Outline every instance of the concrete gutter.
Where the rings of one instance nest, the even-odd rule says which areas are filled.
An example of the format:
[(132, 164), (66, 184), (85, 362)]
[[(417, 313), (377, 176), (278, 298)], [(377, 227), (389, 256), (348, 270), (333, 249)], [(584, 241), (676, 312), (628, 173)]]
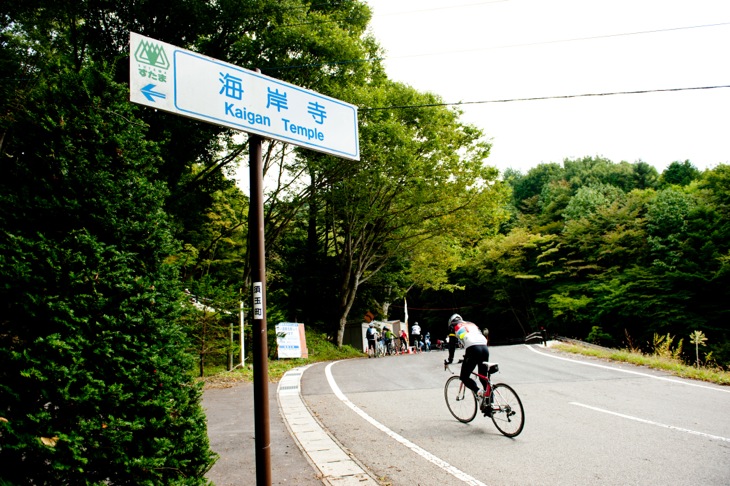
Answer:
[(377, 486), (379, 483), (331, 437), (314, 417), (302, 399), (300, 385), (302, 375), (309, 365), (290, 370), (280, 379), (277, 391), (277, 395), (280, 411), (290, 433), (301, 450), (315, 469), (320, 472), (323, 483), (328, 485), (339, 486), (361, 485), (368, 486)]

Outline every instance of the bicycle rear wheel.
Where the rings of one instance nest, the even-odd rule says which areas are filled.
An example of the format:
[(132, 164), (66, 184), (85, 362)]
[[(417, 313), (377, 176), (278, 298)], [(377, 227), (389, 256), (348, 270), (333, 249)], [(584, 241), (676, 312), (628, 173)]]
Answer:
[(494, 424), (499, 431), (504, 435), (508, 437), (515, 437), (520, 434), (524, 426), (524, 410), (520, 399), (514, 390), (508, 385), (501, 383), (493, 385), (491, 404), (492, 410), (491, 417)]
[(477, 399), (473, 392), (465, 386), (463, 384), (458, 376), (452, 376), (447, 380), (444, 390), (445, 399), (450, 412), (459, 422), (467, 423), (471, 421), (475, 418), (477, 411)]

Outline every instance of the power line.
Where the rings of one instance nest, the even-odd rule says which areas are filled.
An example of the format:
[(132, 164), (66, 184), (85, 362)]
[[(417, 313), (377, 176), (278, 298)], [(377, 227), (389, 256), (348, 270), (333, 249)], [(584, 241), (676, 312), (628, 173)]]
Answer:
[(437, 103), (414, 105), (394, 105), (383, 107), (360, 107), (358, 111), (371, 111), (397, 109), (419, 108), (426, 107), (454, 106), (495, 103), (502, 103), (522, 101), (531, 101), (557, 99), (565, 99), (587, 97), (595, 97), (621, 95), (687, 91), (694, 90), (704, 90), (724, 88), (730, 88), (730, 85), (716, 85), (712, 86), (692, 87), (675, 88), (655, 89), (593, 93), (536, 97), (531, 97), (475, 101), (445, 103)]
[(396, 59), (416, 57), (426, 57), (468, 52), (476, 52), (499, 49), (506, 49), (544, 45), (583, 41), (603, 39), (627, 36), (631, 36), (651, 34), (693, 29), (717, 27), (730, 25), (730, 22), (720, 22), (722, 23), (706, 24), (689, 26), (675, 27), (642, 31), (608, 34), (592, 36), (550, 40), (518, 44), (510, 44), (487, 47), (450, 51), (444, 51), (435, 53), (411, 54), (386, 58), (390, 59)]
[(550, 40), (527, 43), (502, 45), (461, 50), (434, 52), (393, 56), (376, 57), (368, 59), (356, 59), (329, 61), (291, 66), (277, 66), (262, 68), (262, 71), (271, 71), (287, 69), (297, 69), (311, 67), (319, 67), (331, 65), (339, 65), (355, 63), (365, 63), (390, 59), (398, 59), (437, 56), (469, 52), (478, 52), (501, 49), (507, 49), (583, 41), (613, 38), (619, 37), (652, 34), (684, 30), (728, 26), (730, 22), (723, 22), (719, 23), (676, 27), (641, 31), (608, 34), (602, 35)]

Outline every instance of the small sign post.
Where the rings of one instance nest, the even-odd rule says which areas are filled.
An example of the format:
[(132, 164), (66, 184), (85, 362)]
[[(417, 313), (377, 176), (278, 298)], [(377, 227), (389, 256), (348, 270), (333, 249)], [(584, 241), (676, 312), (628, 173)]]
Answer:
[(299, 323), (292, 323), (284, 322), (276, 324), (275, 328), (277, 339), (278, 359), (289, 358), (307, 358), (305, 351), (306, 347), (305, 335), (303, 331), (304, 325)]
[(130, 100), (135, 103), (248, 133), (251, 189), (249, 220), (253, 290), (252, 324), (253, 329), (255, 438), (257, 486), (271, 485), (270, 439), (268, 391), (268, 368), (263, 193), (262, 139), (266, 137), (346, 159), (360, 160), (356, 106), (341, 101), (246, 69), (131, 32), (130, 37)]

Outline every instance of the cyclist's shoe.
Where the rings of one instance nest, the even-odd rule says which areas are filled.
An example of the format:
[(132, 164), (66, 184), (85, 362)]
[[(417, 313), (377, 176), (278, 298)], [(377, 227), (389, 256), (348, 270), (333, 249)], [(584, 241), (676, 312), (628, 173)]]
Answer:
[(491, 407), (483, 407), (482, 410), (484, 416), (486, 417), (490, 417), (492, 416), (492, 412)]

